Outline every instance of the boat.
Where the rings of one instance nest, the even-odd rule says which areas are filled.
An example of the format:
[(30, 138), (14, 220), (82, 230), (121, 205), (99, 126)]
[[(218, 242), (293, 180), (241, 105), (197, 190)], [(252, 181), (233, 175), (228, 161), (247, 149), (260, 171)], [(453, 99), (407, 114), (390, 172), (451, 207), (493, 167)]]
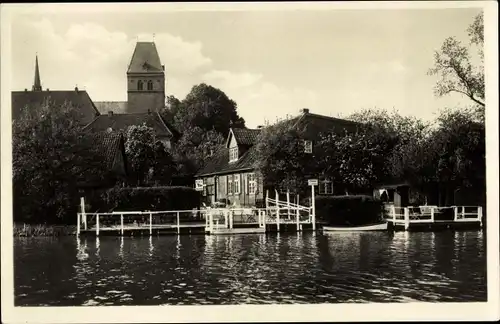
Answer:
[(330, 232), (339, 232), (360, 231), (384, 231), (388, 229), (388, 224), (386, 221), (385, 223), (381, 223), (368, 225), (354, 226), (323, 226), (323, 231)]

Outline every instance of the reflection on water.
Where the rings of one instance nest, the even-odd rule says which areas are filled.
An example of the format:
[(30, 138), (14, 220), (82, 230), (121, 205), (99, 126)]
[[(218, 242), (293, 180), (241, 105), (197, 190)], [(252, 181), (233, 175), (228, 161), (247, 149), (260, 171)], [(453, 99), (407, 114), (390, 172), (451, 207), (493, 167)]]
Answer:
[(486, 301), (486, 266), (485, 239), (482, 232), (448, 232), (410, 233), (406, 232), (388, 233), (332, 233), (327, 235), (312, 233), (291, 233), (218, 236), (162, 236), (142, 237), (22, 238), (15, 240), (15, 305), (106, 305), (225, 304), (304, 303), (441, 301)]

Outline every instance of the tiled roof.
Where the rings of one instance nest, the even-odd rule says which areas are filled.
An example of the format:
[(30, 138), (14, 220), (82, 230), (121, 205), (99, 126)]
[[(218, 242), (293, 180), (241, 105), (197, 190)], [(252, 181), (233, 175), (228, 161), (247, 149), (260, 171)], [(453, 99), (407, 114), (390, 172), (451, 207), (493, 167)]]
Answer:
[(252, 129), (236, 128), (232, 128), (232, 131), (235, 137), (237, 143), (241, 145), (252, 145), (256, 143), (257, 138), (260, 133), (260, 129)]
[(122, 149), (123, 141), (123, 135), (116, 133), (104, 133), (96, 133), (92, 135), (92, 142), (93, 146), (96, 150), (104, 159), (109, 170), (113, 167), (114, 160), (118, 152)]
[(126, 101), (94, 101), (94, 104), (98, 110), (101, 114), (106, 114), (110, 111), (117, 114), (122, 114), (127, 112), (127, 106), (128, 102)]
[[(244, 145), (250, 145), (250, 147), (237, 162), (229, 163), (229, 149), (226, 147), (218, 152), (208, 159), (205, 165), (197, 174), (197, 176), (204, 176), (214, 174), (230, 173), (235, 171), (252, 169), (257, 156), (256, 148), (254, 145), (260, 133), (260, 129), (253, 130), (249, 129), (241, 129), (233, 128), (232, 131), (238, 143)], [(288, 124), (292, 127), (296, 127), (302, 131), (306, 138), (313, 140), (317, 139), (321, 133), (335, 131), (340, 133), (346, 130), (350, 131), (355, 130), (359, 124), (351, 121), (331, 117), (308, 113), (304, 113), (296, 117), (281, 121), (276, 124), (271, 126)]]
[[(112, 133), (96, 133), (82, 139), (87, 143), (86, 147), (91, 150), (92, 154), (98, 155), (99, 159), (93, 166), (89, 164), (87, 169), (82, 172), (78, 177), (78, 181), (81, 186), (90, 186), (98, 184), (103, 184), (112, 179), (118, 177), (118, 178), (127, 176), (127, 168), (124, 144), (124, 139), (122, 134)], [(115, 160), (119, 153), (123, 156), (120, 160)], [(122, 165), (115, 164), (118, 163), (122, 163)], [(84, 154), (87, 152), (81, 152)]]
[(154, 42), (137, 42), (136, 46), (131, 59), (128, 69), (128, 73), (160, 72), (163, 72), (163, 68)]
[(51, 103), (55, 106), (61, 106), (68, 103), (77, 108), (82, 115), (82, 124), (89, 124), (99, 113), (86, 91), (78, 90), (79, 91), (74, 90), (72, 91), (13, 91), (11, 95), (12, 105), (12, 118), (15, 119), (21, 115), (22, 109), (26, 107), (35, 109), (39, 106), (47, 102)]
[(221, 174), (253, 169), (254, 162), (257, 156), (255, 146), (251, 146), (236, 162), (229, 163), (229, 149), (225, 147), (216, 152), (212, 157), (208, 159), (206, 165), (197, 172), (197, 176), (203, 176), (215, 174)]
[(154, 129), (157, 135), (160, 136), (176, 137), (178, 133), (156, 112), (151, 112), (149, 113), (119, 114), (104, 114), (97, 117), (94, 121), (87, 125), (84, 129), (95, 132), (106, 132), (110, 127), (113, 131), (124, 132), (129, 126), (146, 124), (145, 125)]

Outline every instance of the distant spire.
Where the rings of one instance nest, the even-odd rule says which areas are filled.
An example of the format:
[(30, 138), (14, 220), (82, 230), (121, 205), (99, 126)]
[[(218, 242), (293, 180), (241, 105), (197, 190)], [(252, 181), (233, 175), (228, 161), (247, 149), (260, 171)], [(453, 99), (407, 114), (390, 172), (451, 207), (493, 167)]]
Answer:
[(36, 55), (35, 69), (35, 73), (34, 82), (32, 89), (34, 91), (42, 91), (41, 83), (40, 78), (39, 68), (38, 61), (38, 56)]

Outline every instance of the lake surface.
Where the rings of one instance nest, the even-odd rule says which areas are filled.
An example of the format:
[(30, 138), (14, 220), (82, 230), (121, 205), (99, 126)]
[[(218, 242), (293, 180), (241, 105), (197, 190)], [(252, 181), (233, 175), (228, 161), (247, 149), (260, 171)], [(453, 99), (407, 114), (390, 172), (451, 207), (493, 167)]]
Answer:
[(404, 302), (415, 301), (487, 301), (485, 234), (481, 231), (441, 232), (351, 233), (325, 234), (315, 233), (284, 233), (223, 236), (188, 235), (135, 238), (110, 237), (24, 238), (14, 240), (15, 306), (134, 305), (239, 304)]

